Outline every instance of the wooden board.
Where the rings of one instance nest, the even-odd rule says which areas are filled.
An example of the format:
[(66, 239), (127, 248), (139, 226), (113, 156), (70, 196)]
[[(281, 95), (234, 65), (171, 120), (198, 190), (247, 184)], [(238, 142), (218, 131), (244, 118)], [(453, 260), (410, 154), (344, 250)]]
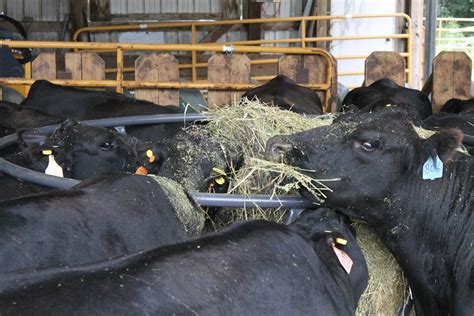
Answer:
[[(278, 64), (278, 73), (287, 77), (299, 83), (306, 83), (309, 81), (303, 79), (301, 73), (302, 73), (301, 69), (303, 69), (303, 60), (302, 56), (298, 55), (285, 55), (280, 58)], [(298, 76), (298, 81), (297, 79)]]
[(384, 78), (388, 78), (392, 80), (401, 86), (404, 86), (406, 81), (405, 64), (405, 59), (399, 54), (395, 52), (382, 51), (378, 51), (370, 54), (365, 61), (365, 86), (369, 86), (371, 84), (376, 81)]
[(53, 52), (43, 52), (38, 55), (32, 62), (32, 79), (44, 79), (49, 80), (56, 79), (56, 73), (57, 69), (56, 64), (56, 54)]
[[(278, 73), (286, 76), (299, 84), (312, 84), (325, 83), (327, 79), (327, 71), (328, 67), (326, 59), (319, 55), (310, 55), (306, 56), (292, 55), (286, 55), (281, 57), (278, 64)], [(337, 61), (332, 57), (331, 62), (334, 72), (331, 84), (332, 87), (327, 98), (325, 91), (317, 91), (317, 93), (323, 105), (323, 107), (328, 99), (327, 111), (335, 112), (337, 104)]]
[[(137, 58), (135, 62), (135, 77), (137, 81), (177, 82), (179, 78), (179, 62), (173, 55), (166, 53), (161, 54), (157, 53), (148, 53)], [(168, 105), (179, 106), (179, 90), (175, 89), (136, 89), (136, 98), (149, 101), (159, 105)]]
[(72, 80), (81, 80), (82, 78), (81, 63), (81, 53), (71, 52), (67, 53), (65, 53), (65, 71), (69, 73)]
[(82, 52), (81, 55), (82, 79), (93, 80), (105, 80), (105, 61), (96, 53), (90, 53)]
[(433, 77), (432, 100), (432, 106), (433, 112), (439, 112), (440, 108), (449, 100), (453, 98), (466, 99), (471, 98), (471, 84), (472, 62), (468, 55), (464, 52), (441, 52), (433, 61)]
[(71, 79), (76, 80), (105, 80), (105, 62), (97, 53), (83, 52), (71, 52), (65, 54), (65, 71), (71, 74)]
[[(250, 60), (246, 55), (240, 54), (224, 55), (226, 54), (215, 54), (208, 60), (208, 82), (213, 83), (229, 82), (232, 83), (250, 83)], [(242, 91), (225, 91), (209, 90), (208, 95), (208, 107), (211, 108), (222, 106), (234, 102), (238, 102), (244, 92)]]

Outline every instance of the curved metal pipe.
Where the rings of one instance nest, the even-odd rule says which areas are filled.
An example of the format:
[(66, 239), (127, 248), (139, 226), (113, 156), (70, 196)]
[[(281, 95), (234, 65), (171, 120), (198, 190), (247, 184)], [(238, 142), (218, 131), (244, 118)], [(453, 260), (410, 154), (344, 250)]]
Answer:
[[(253, 195), (249, 196), (225, 194), (191, 192), (190, 195), (198, 204), (204, 207), (224, 207), (247, 208), (254, 208), (258, 207), (265, 208), (277, 208), (281, 207), (288, 208), (311, 208), (318, 205), (300, 196), (291, 196), (273, 197), (262, 195)], [(19, 166), (0, 158), (0, 171), (20, 179), (37, 184), (58, 189), (69, 189), (78, 184), (79, 180), (58, 177), (46, 174)]]
[[(187, 114), (161, 114), (151, 115), (131, 116), (111, 118), (107, 118), (90, 120), (78, 121), (82, 124), (105, 127), (110, 127), (132, 125), (163, 124), (161, 123), (176, 123), (183, 122), (183, 123), (199, 121), (208, 121), (214, 118), (210, 115), (206, 115), (195, 113)], [(17, 142), (17, 138), (16, 134), (11, 134), (0, 138), (0, 150)], [(31, 129), (44, 133), (51, 133), (61, 125), (59, 124), (55, 124), (53, 125), (45, 126)]]

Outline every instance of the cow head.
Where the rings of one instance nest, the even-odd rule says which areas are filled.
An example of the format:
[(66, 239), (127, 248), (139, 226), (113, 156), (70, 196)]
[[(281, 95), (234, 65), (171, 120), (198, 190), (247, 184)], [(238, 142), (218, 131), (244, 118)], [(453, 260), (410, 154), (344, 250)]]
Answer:
[(187, 190), (204, 192), (209, 191), (219, 193), (227, 192), (229, 181), (233, 169), (237, 169), (242, 163), (242, 154), (238, 147), (215, 138), (206, 129), (197, 127), (180, 132), (173, 138), (163, 143), (161, 148), (157, 149), (163, 154), (163, 162), (158, 175), (170, 178), (182, 184)]
[[(367, 286), (368, 282), (368, 270), (364, 256), (357, 242), (355, 231), (351, 226), (349, 218), (328, 208), (323, 207), (315, 210), (306, 211), (293, 223), (289, 227), (305, 237), (315, 242), (315, 249), (331, 268), (340, 269), (345, 262), (338, 262), (340, 251), (346, 252), (352, 262), (350, 273), (342, 272), (347, 273), (352, 286), (354, 302), (357, 302)], [(337, 251), (334, 247), (338, 248)]]
[[(358, 113), (342, 116), (331, 125), (287, 136), (277, 136), (270, 139), (267, 144), (266, 151), (267, 158), (273, 160), (282, 160), (291, 165), (305, 169), (315, 171), (306, 173), (315, 179), (340, 178), (340, 181), (328, 183), (333, 192), (327, 194), (327, 204), (339, 207), (355, 207), (361, 209), (367, 208), (383, 200), (396, 184), (411, 177), (422, 178), (422, 166), (429, 158), (438, 156), (445, 163), (451, 159), (462, 139), (462, 134), (457, 130), (444, 130), (426, 139), (420, 138), (408, 118), (406, 112), (398, 110), (389, 110), (373, 113)], [(307, 191), (302, 194), (308, 195)]]
[(135, 138), (120, 134), (105, 128), (84, 125), (68, 120), (50, 135), (39, 134), (33, 131), (22, 131), (18, 133), (20, 146), (23, 152), (30, 159), (32, 168), (39, 171), (44, 171), (48, 164), (49, 156), (53, 155), (56, 161), (62, 168), (65, 176), (77, 179), (83, 179), (95, 176), (102, 173), (119, 172), (134, 172), (142, 165), (146, 163), (148, 172), (156, 172), (161, 162), (160, 157), (155, 155), (153, 162), (146, 156), (150, 149), (151, 145), (141, 143)]

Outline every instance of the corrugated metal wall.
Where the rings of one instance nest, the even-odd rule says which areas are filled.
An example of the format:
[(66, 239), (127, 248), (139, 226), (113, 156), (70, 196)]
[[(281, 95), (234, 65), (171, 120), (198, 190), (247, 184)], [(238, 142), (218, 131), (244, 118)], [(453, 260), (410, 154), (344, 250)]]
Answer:
[[(38, 22), (36, 21), (56, 22), (63, 21), (66, 13), (69, 13), (69, 0), (0, 0), (0, 11), (20, 21), (25, 21), (23, 23), (28, 31), (28, 23), (33, 21)], [(50, 40), (54, 41), (58, 40), (59, 32), (28, 32), (29, 35), (29, 39), (34, 40)]]
[[(223, 9), (222, 0), (110, 0), (111, 15), (146, 14), (166, 14), (170, 13), (183, 14), (204, 13), (221, 14)], [(35, 21), (63, 21), (65, 14), (69, 12), (69, 0), (0, 0), (0, 11), (24, 23), (28, 29), (28, 22)], [(97, 33), (92, 36), (92, 40), (97, 41), (116, 42), (120, 41), (164, 43), (191, 43), (191, 32), (177, 31), (168, 32), (141, 33)], [(262, 7), (262, 17), (281, 17), (302, 16), (304, 0), (281, 0), (281, 2), (269, 3), (264, 3)], [(263, 39), (270, 39), (285, 38), (296, 35), (298, 31), (264, 31), (262, 35)], [(33, 40), (58, 40), (58, 32), (29, 32), (29, 38)], [(247, 40), (246, 31), (230, 31), (219, 41), (230, 41)], [(207, 32), (198, 32), (198, 40), (205, 36)]]
[(135, 0), (131, 1), (125, 0), (111, 0), (110, 3), (111, 15), (118, 14), (122, 15), (131, 14), (150, 14), (173, 13), (222, 13), (222, 0), (180, 0), (176, 1), (168, 0)]

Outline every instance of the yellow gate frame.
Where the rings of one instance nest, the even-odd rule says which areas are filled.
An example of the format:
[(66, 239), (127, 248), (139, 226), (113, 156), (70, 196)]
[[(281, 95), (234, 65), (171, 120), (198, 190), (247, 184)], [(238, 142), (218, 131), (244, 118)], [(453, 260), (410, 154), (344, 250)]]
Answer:
[[(124, 80), (123, 76), (124, 72), (123, 55), (124, 51), (176, 51), (209, 52), (260, 53), (276, 53), (302, 55), (319, 55), (326, 61), (327, 69), (326, 83), (303, 85), (316, 90), (325, 91), (325, 100), (322, 111), (327, 112), (327, 106), (332, 103), (331, 111), (335, 111), (335, 102), (332, 102), (337, 95), (337, 80), (333, 58), (327, 51), (316, 48), (278, 47), (209, 45), (199, 44), (195, 45), (181, 44), (142, 44), (120, 43), (80, 43), (33, 41), (0, 41), (0, 44), (12, 48), (66, 49), (77, 49), (93, 51), (107, 50), (116, 52), (117, 60), (117, 71), (116, 80), (48, 80), (53, 83), (66, 86), (87, 87), (115, 87), (117, 92), (122, 93), (124, 88), (152, 88), (175, 89), (186, 88), (220, 90), (246, 90), (259, 86), (254, 84), (240, 83), (220, 83), (198, 82), (165, 82)], [(36, 79), (0, 78), (0, 84), (11, 85), (32, 85)]]

